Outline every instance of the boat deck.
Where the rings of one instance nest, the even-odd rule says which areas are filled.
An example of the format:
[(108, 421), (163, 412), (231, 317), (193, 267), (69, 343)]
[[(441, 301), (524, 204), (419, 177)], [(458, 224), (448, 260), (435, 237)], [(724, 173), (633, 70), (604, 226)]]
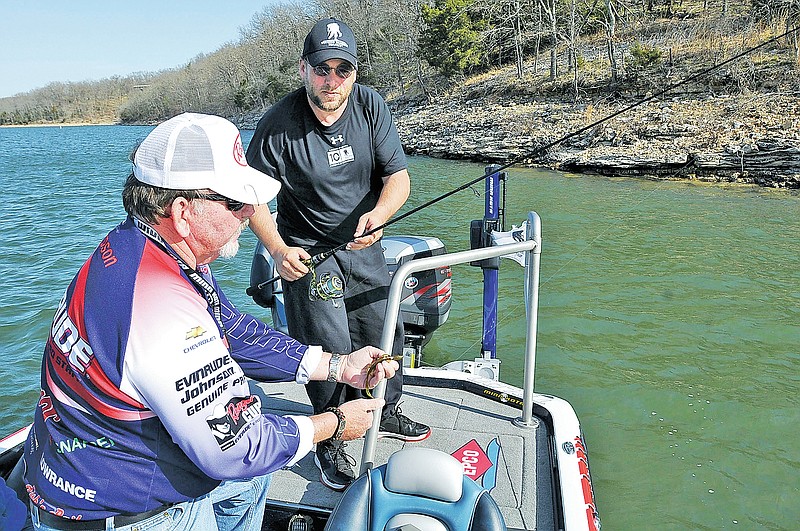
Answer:
[[(528, 530), (555, 529), (556, 511), (553, 496), (554, 485), (546, 424), (535, 417), (531, 427), (519, 427), (512, 421), (520, 417), (520, 410), (507, 403), (496, 401), (467, 390), (445, 387), (439, 382), (435, 387), (414, 384), (425, 383), (425, 379), (407, 374), (400, 408), (408, 417), (432, 426), (432, 436), (421, 442), (409, 443), (389, 438), (378, 439), (374, 466), (385, 464), (391, 454), (409, 444), (433, 448), (452, 454), (468, 444), (467, 468), (476, 463), (475, 454), (483, 452), (496, 456), (497, 467), (483, 473), (481, 468), (489, 466), (490, 460), (479, 458), (474, 479), (486, 487), (494, 483), (490, 491), (500, 507), (509, 529)], [(319, 482), (319, 471), (314, 463), (313, 453), (309, 453), (293, 468), (275, 473), (269, 491), (270, 502), (277, 506), (317, 509), (320, 515), (330, 511), (342, 495)], [(312, 410), (303, 386), (291, 384), (253, 384), (262, 399), (266, 411), (285, 414), (311, 414)], [(364, 439), (347, 442), (347, 451), (356, 461), (355, 472), (359, 472)], [(417, 371), (406, 369), (409, 374)]]

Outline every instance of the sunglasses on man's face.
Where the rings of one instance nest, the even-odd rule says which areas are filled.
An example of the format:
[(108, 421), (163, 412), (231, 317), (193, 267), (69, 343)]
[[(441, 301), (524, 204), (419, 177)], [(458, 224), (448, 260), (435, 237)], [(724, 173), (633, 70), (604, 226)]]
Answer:
[(311, 66), (312, 71), (319, 77), (327, 77), (333, 69), (337, 76), (342, 79), (348, 78), (356, 70), (353, 66), (347, 63), (342, 63), (334, 68), (324, 63), (322, 63), (316, 66)]
[(212, 201), (220, 202), (224, 202), (227, 208), (232, 212), (237, 212), (243, 209), (246, 203), (234, 200), (222, 195), (213, 193), (203, 193), (200, 198)]

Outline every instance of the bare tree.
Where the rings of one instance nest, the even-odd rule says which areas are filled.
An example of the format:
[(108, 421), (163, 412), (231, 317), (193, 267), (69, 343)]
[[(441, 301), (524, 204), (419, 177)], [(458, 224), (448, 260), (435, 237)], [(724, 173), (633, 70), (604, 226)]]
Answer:
[(577, 4), (576, 0), (570, 0), (570, 11), (568, 36), (569, 48), (569, 62), (573, 75), (573, 88), (575, 101), (577, 101), (579, 96), (578, 83), (578, 64), (576, 40), (577, 38)]
[(618, 82), (619, 72), (616, 56), (614, 40), (615, 42), (617, 20), (616, 13), (616, 8), (614, 0), (605, 0), (605, 12), (606, 18), (604, 26), (606, 37), (606, 48), (607, 56), (609, 61), (611, 78), (612, 83), (616, 84)]
[(529, 32), (528, 28), (534, 24), (534, 7), (538, 5), (538, 0), (535, 3), (529, 0), (482, 0), (475, 3), (475, 7), (479, 9), (491, 23), (484, 33), (487, 44), (486, 48), (494, 51), (497, 57), (498, 66), (506, 62), (505, 57), (510, 52), (515, 65), (517, 78), (522, 78), (524, 73), (525, 35)]
[(550, 80), (555, 81), (558, 76), (557, 49), (559, 39), (557, 13), (557, 0), (540, 0), (540, 4), (545, 15), (549, 26), (549, 30), (552, 40), (552, 44), (550, 54)]

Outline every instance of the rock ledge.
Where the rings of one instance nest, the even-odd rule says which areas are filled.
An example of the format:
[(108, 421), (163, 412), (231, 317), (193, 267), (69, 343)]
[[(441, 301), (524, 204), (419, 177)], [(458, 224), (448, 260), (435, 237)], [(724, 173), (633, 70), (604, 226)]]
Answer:
[(582, 129), (634, 103), (590, 104), (543, 101), (500, 101), (495, 97), (394, 108), (399, 132), (407, 153), (441, 158), (503, 164), (511, 162), (527, 165), (539, 165), (569, 172), (749, 183), (778, 188), (800, 189), (800, 100), (792, 94), (750, 94), (697, 98), (676, 97), (668, 100), (652, 100), (542, 151), (542, 147)]

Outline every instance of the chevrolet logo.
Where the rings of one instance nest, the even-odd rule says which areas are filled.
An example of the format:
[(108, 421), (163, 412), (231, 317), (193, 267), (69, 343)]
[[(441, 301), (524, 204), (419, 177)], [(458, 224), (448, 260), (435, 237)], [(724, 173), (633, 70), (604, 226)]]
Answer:
[(199, 337), (203, 335), (206, 331), (201, 326), (197, 326), (187, 331), (186, 336), (186, 340)]

